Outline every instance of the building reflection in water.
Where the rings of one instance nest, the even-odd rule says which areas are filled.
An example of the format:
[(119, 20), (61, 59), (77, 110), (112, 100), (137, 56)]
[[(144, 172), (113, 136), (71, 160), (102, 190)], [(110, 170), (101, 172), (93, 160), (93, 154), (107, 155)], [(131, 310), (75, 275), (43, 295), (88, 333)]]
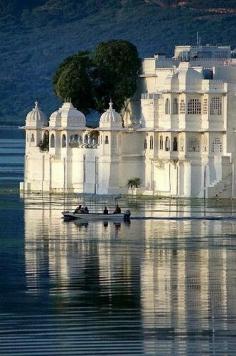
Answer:
[[(235, 246), (236, 226), (236, 221), (200, 220), (194, 220), (162, 221), (148, 220), (144, 222), (145, 228), (145, 251), (143, 263), (140, 270), (142, 310), (143, 314), (144, 334), (147, 330), (147, 337), (144, 337), (146, 354), (153, 352), (157, 346), (160, 354), (162, 349), (166, 351), (169, 342), (169, 352), (174, 354), (176, 350), (185, 353), (191, 353), (189, 346), (189, 336), (201, 342), (195, 343), (194, 352), (209, 352), (213, 350), (218, 336), (217, 348), (224, 352), (228, 352), (228, 343), (222, 343), (218, 338), (226, 335), (228, 328), (232, 327), (230, 319), (236, 317), (236, 308), (232, 296), (235, 291), (235, 266), (232, 266), (232, 258), (236, 256), (230, 247)], [(205, 207), (192, 211), (190, 209), (177, 211), (177, 216), (204, 215)], [(220, 216), (219, 212), (210, 210), (207, 214)], [(150, 330), (155, 331), (155, 337), (148, 337)], [(160, 214), (167, 217), (167, 209)], [(168, 214), (173, 217), (173, 210)], [(176, 340), (173, 344), (172, 336)]]
[[(212, 352), (216, 349), (222, 353), (230, 351), (231, 343), (227, 338), (222, 341), (228, 331), (235, 332), (236, 305), (234, 301), (236, 290), (235, 276), (236, 268), (235, 260), (236, 254), (235, 250), (236, 222), (232, 221), (198, 220), (133, 220), (130, 226), (124, 225), (104, 224), (100, 222), (86, 224), (64, 223), (60, 218), (60, 206), (52, 203), (37, 205), (27, 202), (25, 210), (25, 262), (28, 293), (39, 295), (42, 288), (47, 289), (49, 298), (60, 299), (59, 307), (63, 309), (80, 305), (91, 305), (104, 308), (111, 313), (115, 310), (129, 310), (130, 321), (134, 312), (139, 325), (138, 332), (143, 341), (142, 349), (145, 354), (174, 354), (177, 349), (179, 353), (204, 352)], [(205, 214), (205, 207), (192, 207), (188, 205), (186, 209), (175, 205), (175, 213), (179, 216)], [(144, 203), (140, 209), (147, 216), (160, 214), (160, 202), (149, 205)], [(166, 207), (161, 214), (165, 216), (174, 214), (172, 201), (171, 213)], [(209, 208), (207, 212), (213, 214), (214, 210)]]
[[(130, 229), (129, 224), (105, 223), (101, 222), (93, 223), (64, 222), (61, 218), (61, 207), (54, 204), (33, 204), (29, 201), (25, 209), (25, 261), (28, 293), (40, 293), (41, 283), (45, 283), (45, 276), (48, 272), (49, 292), (51, 295), (59, 293), (70, 296), (73, 294), (72, 291), (76, 286), (72, 284), (76, 282), (78, 287), (85, 290), (93, 285), (95, 293), (98, 293), (100, 298), (107, 297), (112, 298), (113, 305), (117, 299), (117, 305), (120, 304), (117, 295), (129, 298), (129, 293), (134, 293), (132, 283), (135, 280), (135, 294), (137, 285), (139, 282), (138, 273), (136, 279), (132, 280), (132, 268), (136, 274), (137, 263), (134, 261), (139, 259), (139, 255), (142, 251), (132, 254), (132, 247), (131, 243), (126, 246), (125, 242)], [(106, 302), (110, 303), (108, 299)]]

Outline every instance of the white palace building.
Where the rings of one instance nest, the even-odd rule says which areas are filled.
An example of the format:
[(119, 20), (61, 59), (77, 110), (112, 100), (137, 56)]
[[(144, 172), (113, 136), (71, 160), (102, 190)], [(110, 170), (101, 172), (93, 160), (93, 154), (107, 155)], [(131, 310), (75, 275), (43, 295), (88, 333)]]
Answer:
[(69, 192), (99, 194), (125, 194), (130, 192), (128, 180), (139, 177), (141, 183), (136, 193), (151, 195), (179, 197), (220, 197), (229, 198), (236, 197), (236, 79), (236, 59), (231, 58), (231, 51), (229, 46), (176, 46), (174, 57), (170, 58), (160, 54), (143, 60), (138, 90), (135, 96), (130, 102), (129, 109), (122, 116), (115, 111), (111, 103), (106, 111), (101, 115), (99, 126), (95, 129), (86, 127), (86, 117), (69, 102), (66, 102), (47, 119), (36, 103), (35, 108), (27, 114), (25, 128), (26, 133), (25, 166), (24, 182), (20, 183), (20, 189), (25, 192)]

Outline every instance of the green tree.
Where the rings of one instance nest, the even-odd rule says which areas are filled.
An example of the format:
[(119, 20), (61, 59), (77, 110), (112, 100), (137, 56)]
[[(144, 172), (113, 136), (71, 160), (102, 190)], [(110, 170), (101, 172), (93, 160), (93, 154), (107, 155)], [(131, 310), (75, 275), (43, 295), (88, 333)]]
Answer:
[(103, 111), (111, 97), (117, 110), (120, 111), (124, 104), (126, 99), (130, 98), (136, 90), (137, 78), (140, 66), (140, 61), (136, 47), (128, 41), (122, 40), (113, 40), (100, 43), (97, 47), (94, 54), (94, 61), (97, 72), (97, 81), (98, 85), (95, 85), (97, 111)]
[(54, 75), (53, 80), (54, 91), (61, 99), (70, 98), (75, 106), (82, 111), (87, 112), (92, 109), (103, 112), (111, 97), (117, 110), (121, 110), (127, 98), (131, 97), (135, 93), (138, 72), (140, 67), (140, 61), (136, 47), (127, 41), (119, 40), (113, 40), (106, 42), (100, 43), (93, 53), (85, 52), (81, 52), (67, 58), (59, 67)]
[(46, 130), (44, 133), (43, 138), (44, 139), (40, 141), (38, 145), (38, 146), (40, 149), (40, 151), (48, 151), (49, 149), (49, 132)]
[(94, 105), (92, 89), (92, 84), (90, 76), (90, 71), (92, 70), (93, 66), (88, 52), (79, 52), (78, 54), (68, 57), (59, 67), (54, 75), (53, 80), (54, 90), (57, 96), (61, 98), (62, 100), (69, 99), (72, 101), (73, 105), (86, 113), (90, 108), (94, 108)]

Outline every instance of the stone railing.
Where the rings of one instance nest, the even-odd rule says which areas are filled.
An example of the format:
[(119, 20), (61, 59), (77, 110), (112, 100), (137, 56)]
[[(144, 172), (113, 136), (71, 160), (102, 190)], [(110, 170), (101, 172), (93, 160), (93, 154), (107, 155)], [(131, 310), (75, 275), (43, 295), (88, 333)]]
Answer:
[(70, 142), (69, 145), (70, 148), (87, 148), (96, 149), (98, 147), (98, 143), (84, 143), (74, 142)]

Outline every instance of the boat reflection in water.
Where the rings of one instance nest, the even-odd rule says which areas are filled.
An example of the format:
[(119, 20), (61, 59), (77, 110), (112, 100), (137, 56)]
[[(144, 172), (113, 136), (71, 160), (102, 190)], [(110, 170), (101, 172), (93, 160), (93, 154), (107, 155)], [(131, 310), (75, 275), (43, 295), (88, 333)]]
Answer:
[[(236, 349), (236, 305), (235, 301), (236, 289), (236, 220), (158, 220), (133, 220), (130, 225), (122, 223), (118, 224), (98, 222), (91, 222), (83, 224), (77, 222), (65, 223), (60, 219), (61, 205), (56, 201), (33, 202), (26, 199), (25, 214), (25, 272), (27, 284), (27, 292), (36, 297), (32, 302), (39, 303), (48, 322), (48, 328), (60, 331), (61, 351), (79, 354), (88, 353), (129, 354), (190, 354), (229, 353)], [(170, 210), (169, 201), (164, 199), (157, 201), (140, 201), (135, 207), (137, 215), (170, 216), (174, 214), (179, 216), (200, 215), (205, 213), (213, 215), (232, 214), (226, 207), (212, 203), (206, 207), (200, 202), (187, 201), (180, 205), (173, 201)], [(55, 347), (59, 337), (52, 332), (52, 336), (46, 342), (46, 347)], [(38, 332), (44, 331), (38, 325)]]

